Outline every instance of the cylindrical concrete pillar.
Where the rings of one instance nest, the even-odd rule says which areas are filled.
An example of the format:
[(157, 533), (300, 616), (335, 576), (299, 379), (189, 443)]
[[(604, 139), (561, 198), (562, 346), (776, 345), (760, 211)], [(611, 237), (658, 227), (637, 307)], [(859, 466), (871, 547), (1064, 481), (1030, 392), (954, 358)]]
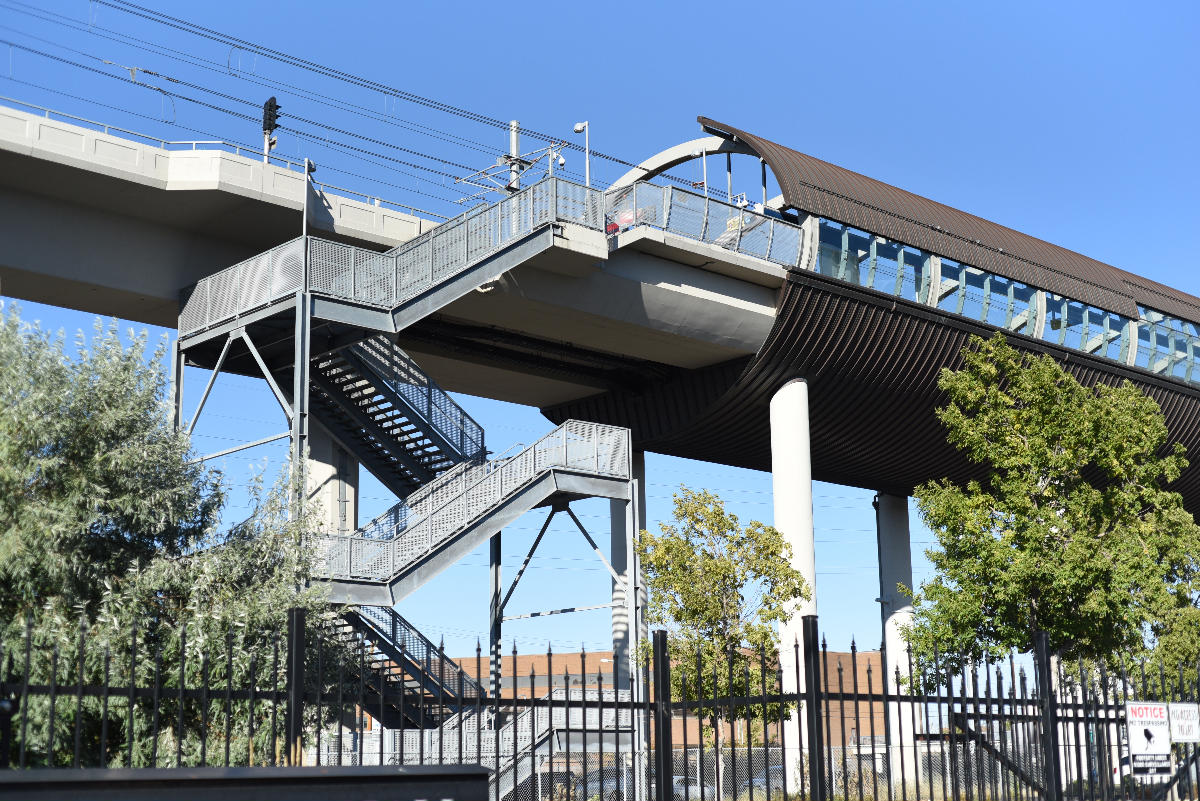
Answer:
[(319, 524), (322, 531), (346, 535), (352, 534), (358, 527), (357, 509), (359, 478), (359, 463), (340, 444), (327, 429), (314, 421), (309, 424), (308, 450), (306, 468), (309, 500), (319, 507)]
[(811, 598), (797, 603), (791, 619), (785, 626), (799, 638), (804, 616), (818, 614), (815, 587), (815, 559), (808, 396), (808, 384), (802, 379), (793, 379), (776, 393), (770, 402), (774, 527), (782, 533), (791, 547), (791, 563), (804, 577), (811, 591)]
[[(884, 672), (890, 694), (912, 692), (905, 682), (909, 675), (908, 647), (901, 630), (911, 624), (913, 613), (912, 603), (898, 586), (912, 587), (911, 553), (907, 497), (880, 493), (875, 498), (877, 533)], [(888, 755), (894, 782), (916, 783), (916, 762), (914, 758), (915, 726), (913, 704), (893, 702), (885, 712), (887, 719)]]
[(880, 493), (876, 498), (877, 533), (882, 631), (888, 662), (888, 675), (894, 678), (895, 668), (899, 668), (902, 674), (907, 674), (906, 644), (901, 634), (901, 628), (911, 624), (913, 609), (910, 599), (900, 591), (899, 585), (912, 588), (911, 551), (907, 497)]
[[(780, 626), (780, 655), (784, 693), (800, 693), (803, 688), (803, 653), (798, 662), (795, 642), (802, 642), (803, 617), (816, 614), (815, 563), (808, 395), (808, 384), (802, 379), (794, 379), (777, 391), (770, 402), (774, 527), (781, 532), (791, 548), (791, 565), (803, 575), (811, 593), (810, 599), (796, 603), (789, 620)], [(784, 738), (785, 755), (784, 763), (787, 787), (800, 787), (803, 746), (799, 709), (785, 725)]]

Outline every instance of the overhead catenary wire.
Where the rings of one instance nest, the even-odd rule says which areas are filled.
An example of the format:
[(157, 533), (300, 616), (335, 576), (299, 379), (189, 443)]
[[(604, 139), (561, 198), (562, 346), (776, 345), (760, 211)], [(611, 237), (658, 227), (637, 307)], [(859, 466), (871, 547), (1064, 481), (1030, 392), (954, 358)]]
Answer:
[[(62, 64), (91, 72), (130, 85), (158, 92), (169, 97), (187, 102), (243, 120), (258, 121), (257, 115), (249, 115), (180, 93), (170, 91), (154, 84), (129, 81), (123, 76), (7, 40), (0, 39), (0, 44), (5, 44), (55, 61)], [(409, 167), (450, 179), (457, 177), (451, 173), (358, 147), (300, 129), (293, 128), (288, 131), (297, 137), (318, 143), (357, 157), (368, 157), (368, 163), (373, 158)], [(375, 164), (418, 179), (444, 188), (445, 183), (397, 169), (388, 164)], [(423, 194), (448, 203), (456, 202), (452, 198)], [(205, 134), (220, 139), (216, 134)], [(252, 150), (252, 146), (240, 145)]]
[[(137, 72), (214, 96), (220, 99), (256, 108), (260, 106), (259, 102), (242, 98), (152, 70), (121, 65), (96, 55), (73, 49), (76, 53), (105, 65), (117, 66), (132, 72)], [(470, 170), (469, 166), (418, 151), (317, 121), (301, 117), (292, 117), (299, 122), (319, 127), (335, 133), (393, 149), (463, 170)], [(124, 76), (114, 75), (53, 54), (8, 40), (0, 40), (0, 44), (5, 44), (30, 53), (55, 60), (66, 65), (86, 69), (108, 77), (124, 81)], [(216, 106), (189, 96), (168, 92), (161, 87), (136, 81), (131, 82), (217, 111), (251, 121), (258, 120), (257, 114), (245, 114), (226, 108)], [(437, 175), (454, 179), (458, 175), (411, 162), (399, 161), (407, 166), (427, 171)], [(281, 125), (286, 130), (297, 135), (312, 138), (321, 138), (316, 135)]]
[[(138, 118), (160, 123), (165, 123), (162, 119), (91, 98), (73, 94), (59, 89), (1, 74), (0, 79), (93, 105), (97, 107), (117, 111)], [(333, 173), (356, 178), (442, 202), (449, 203), (455, 202), (450, 198), (424, 191), (415, 187), (401, 185), (351, 171), (335, 166), (324, 165), (323, 169)], [(204, 129), (197, 128), (177, 122), (171, 122), (170, 127), (195, 134), (252, 152), (256, 150), (258, 146), (234, 140)], [(428, 179), (385, 165), (377, 165), (414, 179), (427, 181)], [(414, 212), (437, 217), (443, 217), (434, 212), (405, 205)]]
[[(509, 130), (510, 122), (463, 108), (348, 72), (327, 66), (202, 26), (180, 18), (124, 0), (92, 0), (96, 3), (186, 33), (277, 60), (283, 63), (357, 86), (390, 95), (421, 106), (503, 130)], [(585, 153), (583, 145), (563, 140), (559, 136), (528, 128), (521, 128), (521, 133), (537, 140), (548, 142), (563, 142), (563, 147), (574, 152)], [(590, 150), (590, 156), (631, 168), (639, 168), (637, 164), (599, 150)], [(672, 180), (682, 183), (691, 183), (671, 176)]]
[[(66, 16), (31, 6), (18, 0), (2, 0), (0, 6), (41, 20), (73, 29), (96, 37), (160, 55), (193, 66), (273, 89), (279, 86), (290, 88), (299, 96), (332, 107), (451, 144), (481, 152), (494, 153), (494, 149), (480, 142), (421, 123), (396, 117), (388, 112), (381, 113), (341, 98), (335, 98), (281, 81), (260, 79), (253, 75), (209, 59), (162, 45), (145, 41), (98, 25), (92, 19), (85, 25)], [(155, 18), (150, 21), (168, 25), (189, 34), (201, 36), (259, 56), (259, 51), (245, 49), (252, 44), (200, 27), (171, 16), (168, 23)], [(469, 170), (466, 165), (426, 153), (405, 148), (342, 128), (326, 125), (315, 120), (299, 118), (302, 122), (324, 128), (340, 134), (445, 163), (458, 169)], [(206, 87), (146, 68), (128, 67), (132, 75), (139, 72), (179, 83), (199, 91), (213, 92)], [(400, 99), (411, 99), (406, 91), (387, 87), (365, 79), (359, 79), (367, 82), (369, 89)], [(0, 26), (42, 42), (93, 58), (92, 54), (7, 26)], [(329, 140), (310, 135), (306, 135), (285, 125), (285, 129), (306, 140), (329, 144)], [(596, 157), (631, 167), (636, 165), (597, 151), (591, 151)], [(359, 77), (328, 68), (323, 68), (328, 73), (342, 80)], [(559, 141), (557, 137), (526, 129), (527, 134), (550, 141)], [(257, 101), (249, 101), (219, 92), (213, 94), (230, 100), (257, 105)], [(685, 185), (692, 183), (665, 173), (664, 178)], [(423, 193), (427, 196), (446, 202), (461, 202), (461, 199), (451, 199)], [(440, 110), (453, 107), (424, 97)], [(563, 169), (562, 174), (582, 178), (578, 171)], [(133, 9), (153, 15), (158, 12), (128, 4)], [(488, 124), (498, 124), (506, 129), (509, 123), (489, 118)], [(265, 48), (258, 48), (264, 57), (278, 58)], [(578, 146), (568, 142), (561, 142), (567, 149), (582, 150)], [(342, 145), (348, 156), (362, 153)], [(175, 93), (163, 91), (164, 97), (181, 97)], [(118, 9), (149, 19), (144, 15), (128, 9)], [(298, 63), (304, 60), (292, 59), (292, 64), (308, 68)], [(193, 98), (182, 98), (190, 102), (198, 102)], [(474, 113), (459, 108), (469, 116)]]
[[(336, 108), (351, 111), (378, 121), (453, 144), (487, 153), (493, 153), (495, 148), (463, 136), (415, 121), (378, 112), (340, 98), (332, 97), (282, 81), (266, 81), (240, 71), (232, 71), (228, 65), (156, 43), (150, 43), (93, 23), (85, 25), (67, 16), (34, 7), (16, 0), (2, 0), (0, 6), (35, 18), (143, 51), (152, 53), (251, 83), (270, 88), (282, 87), (301, 97)], [(33, 39), (66, 48), (65, 46), (23, 31), (16, 31)]]

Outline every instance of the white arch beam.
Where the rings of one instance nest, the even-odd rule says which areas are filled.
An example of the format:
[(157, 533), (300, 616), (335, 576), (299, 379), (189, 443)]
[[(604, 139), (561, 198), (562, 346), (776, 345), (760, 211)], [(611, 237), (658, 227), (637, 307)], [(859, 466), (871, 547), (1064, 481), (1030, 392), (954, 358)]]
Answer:
[(758, 157), (756, 153), (743, 143), (716, 136), (708, 136), (699, 138), (668, 148), (649, 158), (630, 170), (613, 183), (610, 189), (626, 186), (640, 180), (648, 180), (678, 165), (699, 157), (696, 153), (708, 155), (727, 153), (743, 154)]

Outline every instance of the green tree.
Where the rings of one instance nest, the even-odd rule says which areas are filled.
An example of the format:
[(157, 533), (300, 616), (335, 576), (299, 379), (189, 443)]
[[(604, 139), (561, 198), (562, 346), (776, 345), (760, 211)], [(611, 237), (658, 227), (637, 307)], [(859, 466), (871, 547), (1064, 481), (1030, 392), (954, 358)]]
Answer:
[[(674, 495), (673, 522), (661, 523), (658, 535), (643, 530), (636, 546), (648, 591), (647, 621), (668, 629), (674, 697), (690, 699), (749, 695), (762, 691), (765, 667), (766, 692), (774, 692), (779, 623), (789, 618), (795, 602), (811, 596), (803, 576), (790, 565), (791, 548), (778, 530), (754, 520), (744, 528), (716, 494), (683, 487)], [(734, 717), (746, 715), (746, 708), (734, 707)]]
[(1129, 382), (1085, 388), (1050, 357), (1020, 353), (999, 334), (987, 341), (973, 336), (959, 371), (943, 370), (939, 384), (950, 400), (937, 414), (948, 430), (949, 442), (985, 469), (985, 477), (960, 486), (948, 480), (930, 481), (914, 491), (925, 523), (937, 535), (938, 547), (927, 552), (936, 571), (915, 596), (915, 619), (909, 634), (915, 652), (927, 660), (936, 648), (956, 664), (1017, 649), (1028, 650), (1038, 629), (1047, 631), (1052, 650), (1067, 658), (1095, 658), (1169, 644), (1177, 650), (1196, 649), (1196, 603), (1200, 565), (1200, 529), (1169, 486), (1187, 464), (1182, 446), (1171, 444), (1159, 406)]
[(144, 335), (124, 348), (114, 324), (98, 327), (90, 346), (80, 333), (75, 354), (69, 355), (63, 338), (23, 324), (11, 306), (0, 318), (0, 620), (20, 617), (54, 597), (70, 605), (93, 610), (108, 579), (157, 554), (180, 555), (215, 524), (224, 497), (218, 474), (188, 460), (189, 439), (169, 425), (163, 401), (166, 382), (159, 368), (164, 346), (147, 355)]
[[(10, 307), (0, 320), (0, 670), (19, 676), (27, 667), (32, 683), (135, 685), (177, 687), (181, 676), (187, 686), (282, 687), (283, 668), (273, 671), (290, 606), (308, 609), (310, 647), (333, 616), (321, 585), (309, 586), (314, 552), (309, 538), (311, 509), (292, 516), (286, 479), (269, 488), (253, 486), (254, 513), (244, 522), (223, 529), (217, 525), (224, 494), (219, 474), (193, 461), (187, 437), (171, 429), (166, 412), (162, 346), (147, 354), (144, 335), (124, 347), (114, 325), (99, 326), (90, 343), (81, 336), (72, 355), (61, 338), (23, 323)], [(75, 725), (86, 743), (97, 743), (106, 729), (108, 754), (123, 755), (132, 719), (132, 765), (173, 764), (177, 748), (186, 764), (197, 764), (202, 741), (207, 741), (208, 759), (223, 760), (226, 710), (218, 691), (205, 711), (197, 701), (178, 705), (165, 690), (156, 710), (150, 698), (135, 700), (132, 716), (122, 698), (104, 707), (99, 698), (85, 697), (80, 704), (59, 702), (51, 719), (47, 697), (31, 697), (24, 712), (32, 722), (25, 745), (31, 764), (72, 765)], [(241, 700), (230, 704), (230, 758), (236, 765), (273, 760), (270, 707)], [(341, 644), (325, 642), (324, 681), (340, 666), (352, 669), (357, 660)], [(98, 764), (101, 750), (88, 748), (82, 763)], [(316, 725), (315, 710), (309, 709), (307, 724)]]

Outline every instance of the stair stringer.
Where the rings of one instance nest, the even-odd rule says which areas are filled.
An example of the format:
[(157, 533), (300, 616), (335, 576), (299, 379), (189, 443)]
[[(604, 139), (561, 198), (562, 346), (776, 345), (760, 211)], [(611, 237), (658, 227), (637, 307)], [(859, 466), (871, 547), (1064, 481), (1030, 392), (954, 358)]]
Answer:
[(423, 292), (396, 305), (392, 311), (392, 332), (399, 332), (439, 311), (478, 287), (500, 278), (504, 274), (554, 247), (554, 225), (547, 224), (491, 255), (484, 258)]
[(402, 407), (408, 420), (419, 429), (423, 437), (427, 439), (443, 453), (449, 461), (460, 463), (466, 460), (456, 444), (450, 442), (422, 410), (413, 405), (390, 385), (386, 376), (379, 374), (372, 365), (355, 351), (353, 345), (341, 351), (341, 358), (362, 376), (371, 382), (376, 392), (390, 397), (391, 402)]
[(328, 580), (330, 600), (334, 603), (392, 606), (533, 509), (587, 497), (603, 497), (626, 500), (630, 499), (630, 482), (622, 478), (607, 478), (583, 474), (560, 468), (551, 468), (505, 498), (466, 526), (455, 536), (443, 542), (439, 548), (406, 566), (388, 582)]
[[(373, 419), (361, 409), (346, 401), (336, 387), (322, 375), (313, 370), (311, 381), (315, 384), (360, 428), (370, 433), (372, 437), (381, 443), (403, 468), (414, 476), (414, 486), (399, 483), (395, 476), (374, 469), (373, 460), (365, 457), (356, 446), (349, 450), (395, 495), (403, 499), (418, 487), (431, 481), (436, 477), (426, 466), (417, 462)], [(331, 421), (325, 420), (318, 404), (310, 404), (310, 413), (320, 421), (325, 428), (332, 430), (341, 426), (331, 426)], [(409, 406), (396, 404), (406, 412)], [(370, 381), (373, 375), (367, 374), (362, 377)], [(376, 380), (376, 392), (380, 391)], [(396, 395), (388, 389), (387, 394)]]

